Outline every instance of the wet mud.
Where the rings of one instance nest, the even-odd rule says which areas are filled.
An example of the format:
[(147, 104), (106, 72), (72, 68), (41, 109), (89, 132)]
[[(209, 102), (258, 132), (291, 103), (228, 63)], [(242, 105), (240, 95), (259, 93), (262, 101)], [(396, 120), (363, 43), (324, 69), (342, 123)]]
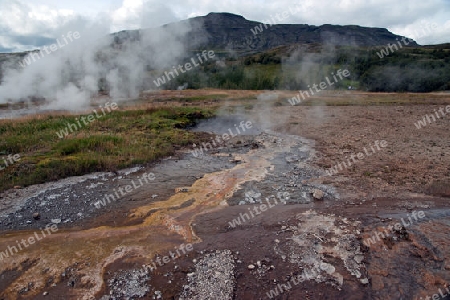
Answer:
[[(300, 299), (419, 299), (443, 291), (450, 282), (450, 215), (447, 198), (418, 194), (413, 199), (392, 197), (350, 197), (330, 183), (323, 169), (314, 164), (317, 154), (314, 140), (268, 130), (253, 119), (254, 128), (196, 156), (188, 148), (151, 166), (141, 166), (116, 173), (98, 173), (5, 192), (0, 197), (0, 251), (4, 251), (53, 223), (58, 230), (35, 243), (2, 257), (0, 264), (0, 299)], [(219, 118), (203, 123), (196, 129), (219, 136), (243, 120), (240, 116)], [(141, 179), (152, 172), (155, 177), (106, 205), (95, 206), (104, 197)], [(420, 210), (426, 217), (408, 219)], [(388, 228), (400, 222), (402, 227), (397, 230)], [(375, 235), (373, 244), (366, 242)]]

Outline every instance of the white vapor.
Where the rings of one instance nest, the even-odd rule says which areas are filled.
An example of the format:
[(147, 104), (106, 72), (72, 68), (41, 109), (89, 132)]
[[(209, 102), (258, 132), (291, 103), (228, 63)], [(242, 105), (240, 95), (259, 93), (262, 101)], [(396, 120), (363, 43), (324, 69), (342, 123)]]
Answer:
[[(131, 32), (132, 38), (137, 37), (134, 41), (128, 41), (123, 32), (113, 36), (108, 34), (110, 25), (108, 19), (104, 19), (98, 22), (72, 28), (59, 37), (62, 47), (48, 54), (42, 49), (36, 54), (28, 54), (29, 65), (23, 60), (23, 68), (18, 65), (3, 70), (3, 81), (0, 86), (0, 104), (27, 101), (34, 98), (45, 98), (47, 104), (45, 109), (56, 109), (79, 110), (88, 108), (91, 104), (91, 98), (98, 93), (100, 81), (105, 82), (110, 91), (110, 95), (116, 102), (125, 99), (138, 97), (140, 92), (146, 87), (146, 68), (159, 69), (173, 66), (186, 55), (184, 37), (190, 30), (189, 23), (177, 24), (163, 28), (149, 29)], [(69, 31), (73, 32), (78, 31), (80, 38), (69, 41), (67, 37)], [(126, 40), (121, 43), (122, 37)]]

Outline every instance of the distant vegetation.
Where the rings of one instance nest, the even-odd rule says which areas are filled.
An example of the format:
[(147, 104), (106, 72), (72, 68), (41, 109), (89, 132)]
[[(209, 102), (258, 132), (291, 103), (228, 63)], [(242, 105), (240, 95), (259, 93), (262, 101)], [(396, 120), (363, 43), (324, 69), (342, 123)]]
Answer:
[[(338, 69), (348, 69), (351, 73), (350, 79), (335, 84), (333, 88), (344, 89), (350, 86), (366, 91), (381, 92), (428, 92), (450, 89), (450, 47), (439, 46), (433, 47), (404, 48), (391, 52), (380, 59), (379, 53), (384, 47), (372, 48), (344, 47), (329, 48), (317, 46), (306, 49), (295, 49), (284, 47), (254, 55), (240, 58), (223, 57), (220, 63), (213, 62), (207, 63), (201, 67), (182, 74), (164, 85), (164, 89), (176, 89), (187, 82), (190, 89), (210, 88), (263, 90), (284, 89), (290, 90), (307, 89), (307, 85), (318, 84)], [(149, 74), (150, 79), (160, 75), (163, 70), (152, 70)]]
[[(221, 61), (214, 61), (210, 60), (199, 66), (177, 76), (159, 87), (163, 89), (177, 89), (187, 83), (189, 89), (213, 88), (224, 89), (267, 90), (281, 89), (286, 90), (307, 90), (309, 85), (318, 84), (323, 81), (338, 69), (347, 69), (352, 73), (350, 77), (335, 84), (330, 88), (339, 89), (346, 89), (350, 86), (360, 90), (375, 92), (426, 92), (446, 90), (450, 90), (450, 44), (446, 44), (430, 46), (406, 47), (393, 51), (387, 51), (386, 46), (380, 47), (365, 47), (333, 46), (316, 44), (282, 46), (257, 54), (242, 57), (236, 56), (225, 50), (215, 49), (216, 57)], [(145, 66), (147, 71), (138, 88), (142, 90), (157, 89), (153, 81), (167, 72), (173, 71), (171, 66), (175, 63), (170, 61), (171, 65), (163, 69), (154, 69), (149, 65)], [(0, 55), (0, 84), (2, 80), (1, 65), (9, 61), (9, 65), (26, 55), (22, 54)], [(98, 80), (98, 92), (108, 94), (109, 87), (105, 77)], [(118, 69), (118, 75), (125, 83), (131, 80), (126, 68)], [(201, 50), (192, 50), (180, 63), (188, 62), (190, 58), (195, 56)], [(69, 81), (77, 82), (78, 74), (68, 74)], [(102, 55), (98, 55), (99, 60), (105, 59), (101, 64), (107, 64), (107, 60)], [(384, 54), (380, 57), (382, 50)]]
[(357, 74), (362, 86), (369, 91), (402, 92), (427, 92), (450, 89), (450, 49), (436, 49), (414, 48), (412, 49), (403, 49), (392, 53), (388, 56), (380, 59), (374, 50), (365, 55), (358, 55), (352, 65)]

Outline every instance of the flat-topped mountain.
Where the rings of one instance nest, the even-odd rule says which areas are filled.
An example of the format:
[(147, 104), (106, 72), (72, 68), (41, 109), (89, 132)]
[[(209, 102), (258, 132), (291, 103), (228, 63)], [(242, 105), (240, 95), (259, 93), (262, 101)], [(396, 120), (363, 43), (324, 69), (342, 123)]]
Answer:
[[(162, 26), (160, 29), (173, 30), (180, 28), (190, 28), (191, 30), (186, 33), (184, 41), (190, 49), (221, 49), (233, 51), (239, 55), (246, 55), (260, 52), (280, 46), (294, 44), (329, 44), (343, 46), (356, 46), (360, 47), (383, 46), (401, 41), (403, 37), (392, 33), (384, 28), (373, 28), (354, 25), (336, 25), (326, 24), (318, 26), (303, 24), (266, 24), (248, 20), (241, 16), (229, 13), (210, 13), (205, 16), (196, 17)], [(117, 43), (128, 39), (134, 40), (139, 39), (139, 31), (124, 31), (114, 34)], [(416, 42), (411, 40), (408, 46), (419, 46)], [(158, 29), (144, 29), (145, 34)], [(402, 41), (402, 47), (406, 45)]]
[[(207, 46), (220, 49), (227, 48), (245, 52), (258, 52), (284, 45), (295, 44), (308, 44), (312, 43), (357, 46), (379, 46), (398, 42), (402, 37), (394, 34), (383, 28), (371, 28), (352, 25), (343, 26), (326, 24), (321, 26), (317, 26), (302, 24), (265, 24), (253, 21), (246, 20), (244, 17), (228, 13), (211, 13), (206, 16), (193, 18), (189, 22), (198, 22), (203, 23), (203, 28), (207, 32), (208, 36)], [(417, 43), (413, 42), (409, 44), (417, 47)], [(190, 34), (197, 34), (195, 29)]]

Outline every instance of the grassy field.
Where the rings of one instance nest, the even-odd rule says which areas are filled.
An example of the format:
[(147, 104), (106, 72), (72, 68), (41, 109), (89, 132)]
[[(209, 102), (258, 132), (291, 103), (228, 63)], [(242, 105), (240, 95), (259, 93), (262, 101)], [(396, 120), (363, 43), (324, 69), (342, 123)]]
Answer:
[(63, 138), (58, 137), (57, 133), (66, 128), (68, 124), (76, 123), (78, 116), (50, 116), (20, 120), (0, 122), (0, 161), (1, 167), (7, 166), (3, 159), (11, 155), (19, 154), (21, 159), (17, 162), (8, 166), (0, 171), (0, 192), (18, 185), (25, 186), (98, 171), (114, 171), (121, 168), (142, 164), (150, 163), (162, 157), (172, 154), (177, 148), (199, 141), (199, 134), (182, 129), (194, 124), (195, 120), (213, 116), (213, 111), (191, 107), (177, 107), (139, 110), (115, 111), (109, 113)]
[[(0, 121), (0, 192), (15, 186), (25, 186), (98, 171), (112, 171), (140, 164), (147, 164), (165, 156), (170, 155), (178, 148), (197, 142), (206, 136), (182, 129), (194, 124), (195, 120), (223, 113), (234, 113), (242, 109), (249, 110), (256, 109), (263, 104), (256, 97), (268, 91), (221, 90), (207, 89), (205, 90), (163, 91), (156, 96), (157, 100), (141, 99), (122, 111), (114, 111), (71, 133), (64, 138), (59, 138), (57, 134), (66, 129), (68, 124), (75, 124), (80, 115), (63, 116), (57, 115)], [(303, 101), (299, 106), (382, 106), (405, 105), (449, 105), (449, 93), (416, 94), (412, 93), (367, 93), (359, 91), (323, 91)], [(263, 102), (265, 107), (292, 106), (287, 100), (298, 95), (298, 91), (278, 91), (269, 92), (278, 94), (278, 99)], [(176, 107), (148, 107), (149, 103), (158, 102), (160, 98), (164, 101), (181, 105)], [(20, 154), (21, 160), (5, 168), (4, 158), (16, 154)], [(219, 102), (228, 103), (223, 108), (216, 111)], [(181, 106), (183, 102), (196, 106)], [(218, 102), (205, 101), (215, 98)]]

